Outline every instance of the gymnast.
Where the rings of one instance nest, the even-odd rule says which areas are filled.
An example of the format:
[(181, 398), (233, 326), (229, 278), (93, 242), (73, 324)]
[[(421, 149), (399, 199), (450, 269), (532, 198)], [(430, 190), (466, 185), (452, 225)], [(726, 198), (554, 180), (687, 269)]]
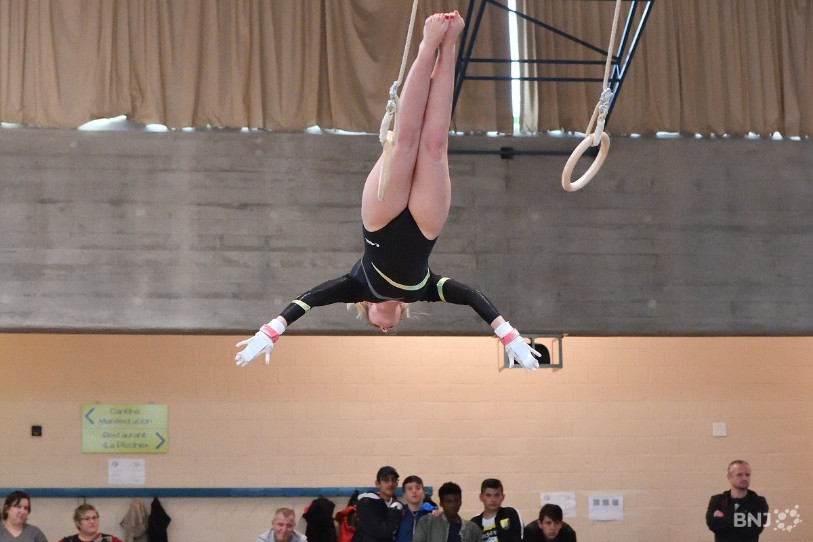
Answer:
[(527, 370), (536, 370), (539, 366), (535, 356), (539, 356), (481, 292), (457, 281), (434, 273), (429, 269), (428, 258), (448, 216), (451, 196), (447, 151), (451, 116), (455, 63), (455, 43), (465, 25), (458, 11), (431, 15), (426, 21), (419, 50), (406, 78), (398, 106), (399, 116), (398, 142), (392, 149), (385, 200), (378, 199), (378, 186), (383, 161), (380, 157), (366, 179), (362, 195), (361, 212), (365, 252), (349, 273), (314, 287), (291, 302), (279, 315), (263, 326), (253, 337), (240, 342), (236, 346), (245, 348), (236, 354), (236, 365), (243, 367), (262, 352), (267, 363), (274, 344), (289, 325), (314, 307), (342, 302), (355, 304), (359, 314), (385, 333), (393, 329), (404, 314), (408, 317), (409, 303), (420, 301), (469, 305), (492, 328), (503, 344), (512, 364), (517, 361)]

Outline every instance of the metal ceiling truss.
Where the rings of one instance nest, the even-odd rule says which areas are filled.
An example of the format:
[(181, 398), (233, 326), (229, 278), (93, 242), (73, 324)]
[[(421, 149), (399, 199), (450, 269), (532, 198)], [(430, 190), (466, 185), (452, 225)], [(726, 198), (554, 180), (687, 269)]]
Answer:
[[(466, 25), (462, 36), (457, 59), (453, 100), (453, 114), (463, 85), (467, 81), (534, 81), (542, 84), (548, 82), (593, 82), (602, 83), (607, 54), (607, 49), (588, 42), (563, 30), (516, 10), (497, 0), (470, 0), (466, 18)], [(486, 7), (501, 9), (570, 41), (575, 42), (591, 53), (601, 55), (599, 60), (581, 60), (560, 58), (520, 59), (515, 61), (510, 58), (483, 58), (471, 56)], [(612, 95), (605, 123), (606, 128), (635, 52), (639, 44), (644, 28), (653, 8), (654, 0), (621, 0), (623, 4), (627, 4), (626, 19), (623, 30), (617, 38), (617, 48), (611, 59), (611, 72), (608, 82)], [(508, 64), (513, 62), (524, 64), (571, 65), (595, 66), (595, 75), (580, 77), (541, 77), (481, 76), (467, 75), (468, 66), (475, 63)], [(539, 155), (569, 155), (570, 151), (548, 151), (540, 150), (520, 151), (504, 147), (499, 150), (450, 150), (450, 153), (465, 154), (499, 154), (504, 158), (510, 158), (514, 155), (524, 154)], [(597, 2), (614, 2), (617, 0), (579, 0)], [(566, 2), (575, 0), (558, 0)]]

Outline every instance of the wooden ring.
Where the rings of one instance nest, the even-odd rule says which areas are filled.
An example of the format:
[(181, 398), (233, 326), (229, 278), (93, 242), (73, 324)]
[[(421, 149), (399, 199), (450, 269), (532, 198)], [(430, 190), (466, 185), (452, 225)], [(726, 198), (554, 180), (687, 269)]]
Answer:
[(568, 160), (562, 172), (562, 185), (565, 190), (569, 192), (577, 191), (587, 184), (595, 175), (601, 167), (608, 153), (610, 145), (610, 139), (606, 132), (602, 132), (600, 145), (598, 153), (593, 163), (583, 175), (574, 182), (570, 181), (573, 170), (576, 164), (586, 150), (592, 146), (593, 134), (588, 134), (582, 142), (575, 149)]

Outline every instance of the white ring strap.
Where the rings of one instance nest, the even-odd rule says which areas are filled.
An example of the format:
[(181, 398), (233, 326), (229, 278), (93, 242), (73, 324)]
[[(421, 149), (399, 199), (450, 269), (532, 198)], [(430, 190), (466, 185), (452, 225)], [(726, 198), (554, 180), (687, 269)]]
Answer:
[[(566, 164), (562, 174), (562, 185), (565, 190), (570, 192), (579, 190), (589, 182), (594, 177), (601, 167), (607, 155), (610, 145), (610, 140), (604, 129), (605, 118), (608, 112), (612, 91), (609, 86), (609, 77), (611, 69), (612, 52), (615, 44), (616, 32), (620, 12), (621, 0), (616, 0), (612, 29), (606, 57), (602, 93), (586, 129), (586, 137), (572, 153)], [(598, 154), (593, 163), (583, 175), (575, 182), (570, 181), (574, 167), (587, 148), (595, 145), (600, 145)], [(596, 131), (592, 132), (595, 125)]]

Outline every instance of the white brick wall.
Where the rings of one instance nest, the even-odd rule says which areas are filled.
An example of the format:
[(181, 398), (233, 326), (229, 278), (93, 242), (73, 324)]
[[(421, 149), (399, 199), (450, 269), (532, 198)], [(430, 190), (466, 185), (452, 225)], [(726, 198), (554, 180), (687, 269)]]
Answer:
[[(394, 464), (403, 476), (417, 472), (434, 488), (451, 479), (464, 487), (463, 514), (470, 517), (479, 511), (478, 486), (483, 477), (499, 476), (505, 484), (506, 503), (519, 509), (526, 523), (536, 516), (542, 491), (575, 491), (578, 517), (570, 521), (582, 540), (686, 541), (712, 539), (703, 519), (709, 496), (726, 488), (725, 465), (734, 458), (745, 458), (753, 464), (753, 488), (767, 497), (771, 507), (799, 505), (804, 518), (813, 508), (809, 487), (813, 486), (813, 407), (808, 393), (813, 381), (810, 338), (660, 338), (566, 337), (563, 370), (525, 374), (522, 370), (498, 371), (496, 339), (480, 337), (445, 338), (284, 336), (275, 348), (270, 367), (258, 362), (242, 370), (231, 365), (235, 336), (0, 334), (0, 408), (4, 438), (0, 440), (0, 487), (106, 487), (108, 454), (81, 454), (81, 405), (90, 402), (168, 404), (169, 454), (143, 456), (147, 465), (147, 485), (162, 487), (368, 487), (379, 465)], [(310, 499), (208, 499), (162, 498), (171, 517), (170, 538), (176, 541), (251, 540), (268, 527), (269, 515), (279, 505), (293, 505), (299, 515)], [(34, 499), (32, 519), (53, 540), (70, 533), (74, 499)], [(607, 524), (588, 521), (586, 498), (592, 492), (619, 492), (625, 497), (625, 521)], [(116, 534), (129, 499), (90, 499), (101, 509), (103, 529)], [(807, 541), (813, 537), (806, 521), (792, 533), (765, 532), (761, 541)], [(712, 422), (727, 422), (728, 438), (712, 438)], [(44, 426), (41, 439), (29, 436), (33, 424)], [(335, 498), (339, 508), (347, 498)]]

